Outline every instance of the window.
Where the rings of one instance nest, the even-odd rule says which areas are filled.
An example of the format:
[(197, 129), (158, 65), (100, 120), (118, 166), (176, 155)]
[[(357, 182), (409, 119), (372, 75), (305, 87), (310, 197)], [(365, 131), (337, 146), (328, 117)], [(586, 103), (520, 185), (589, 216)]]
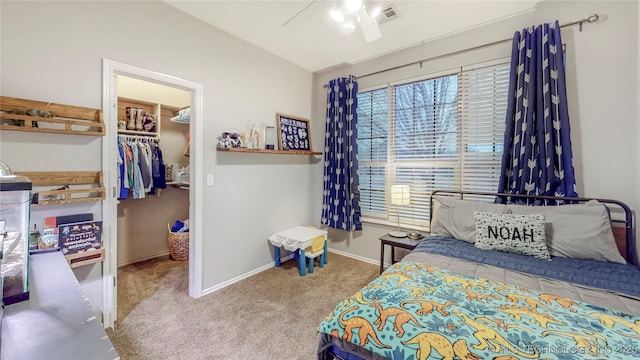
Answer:
[(386, 218), (387, 212), (385, 189), (388, 189), (385, 180), (388, 142), (388, 88), (360, 93), (357, 95), (358, 107), (357, 106), (358, 122), (357, 128), (358, 134), (357, 144), (358, 148), (358, 157), (361, 206), (361, 212), (375, 218)]
[[(364, 220), (396, 223), (398, 218), (404, 226), (426, 229), (429, 223), (429, 194), (436, 189), (486, 191), (496, 191), (500, 174), (509, 76), (509, 64), (501, 63), (496, 65), (461, 70), (442, 76), (365, 91), (358, 94), (358, 140), (361, 208)], [(398, 208), (390, 203), (389, 189), (392, 184), (403, 184), (411, 186), (411, 204)]]

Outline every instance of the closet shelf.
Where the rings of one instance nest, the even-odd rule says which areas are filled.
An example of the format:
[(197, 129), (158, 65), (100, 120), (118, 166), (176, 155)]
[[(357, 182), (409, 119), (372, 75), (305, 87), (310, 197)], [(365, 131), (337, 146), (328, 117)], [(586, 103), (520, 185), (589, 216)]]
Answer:
[(144, 136), (155, 137), (159, 137), (159, 133), (155, 132), (138, 131), (134, 130), (118, 130), (118, 134), (133, 135)]
[(190, 190), (190, 183), (188, 182), (184, 182), (170, 181), (172, 182), (167, 182), (166, 185), (168, 186), (170, 185), (176, 188), (182, 189), (185, 190)]
[[(75, 171), (77, 172), (16, 172), (16, 174), (28, 177), (32, 182), (34, 189), (34, 194), (37, 194), (38, 201), (32, 205), (47, 205), (84, 202), (104, 200), (106, 191), (103, 185), (103, 178), (101, 172)], [(38, 190), (34, 187), (55, 187), (54, 189), (48, 189)]]
[[(101, 110), (89, 108), (23, 99), (4, 96), (0, 96), (0, 130), (6, 130), (53, 133), (80, 135), (101, 136), (105, 136), (105, 127), (103, 121)], [(33, 111), (40, 116), (32, 116), (25, 114), (31, 110), (39, 110), (41, 111)]]
[(175, 111), (174, 112), (173, 116), (170, 118), (171, 122), (188, 125), (190, 122), (190, 106), (187, 106)]
[(322, 152), (317, 152), (306, 150), (277, 150), (259, 149), (237, 148), (222, 148), (218, 147), (216, 151), (227, 152), (255, 153), (274, 154), (301, 155), (322, 155)]

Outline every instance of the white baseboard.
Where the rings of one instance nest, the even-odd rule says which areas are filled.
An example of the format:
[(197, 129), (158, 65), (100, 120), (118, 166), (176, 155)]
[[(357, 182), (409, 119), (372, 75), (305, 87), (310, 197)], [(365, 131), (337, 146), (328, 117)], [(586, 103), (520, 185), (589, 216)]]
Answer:
[(364, 257), (350, 253), (335, 249), (331, 248), (328, 248), (328, 251), (331, 252), (347, 257), (352, 258), (358, 260), (376, 265), (379, 265), (379, 260), (376, 260)]
[[(246, 273), (221, 283), (207, 289), (203, 289), (202, 296), (207, 295), (222, 289), (239, 281), (271, 268), (274, 267), (274, 263), (270, 263)], [(356, 255), (336, 249), (328, 248), (328, 251), (334, 253), (347, 257), (376, 265), (379, 265), (379, 260), (376, 260)], [(281, 262), (284, 262), (293, 258), (293, 254), (291, 254), (281, 259)]]
[[(203, 290), (201, 296), (205, 296), (214, 292), (222, 289), (239, 281), (271, 268), (275, 266), (274, 262), (263, 266), (246, 273), (226, 281), (209, 288)], [(280, 259), (282, 263), (293, 258), (294, 254), (289, 255)]]
[(165, 256), (170, 254), (170, 251), (168, 250), (163, 252), (162, 252), (154, 255), (138, 259), (129, 261), (129, 262), (122, 264), (118, 264), (117, 267), (120, 267), (132, 264), (139, 262), (153, 259), (159, 257)]

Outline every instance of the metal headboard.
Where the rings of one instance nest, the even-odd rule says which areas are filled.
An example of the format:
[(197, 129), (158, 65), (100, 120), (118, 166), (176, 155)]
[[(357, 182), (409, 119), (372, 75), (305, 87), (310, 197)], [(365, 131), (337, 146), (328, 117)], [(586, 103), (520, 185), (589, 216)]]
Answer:
[(620, 223), (624, 224), (625, 230), (626, 252), (626, 257), (627, 261), (632, 262), (635, 257), (635, 246), (632, 211), (625, 203), (615, 200), (595, 198), (589, 198), (575, 197), (571, 198), (565, 197), (545, 196), (525, 195), (501, 193), (466, 191), (438, 190), (434, 190), (430, 197), (430, 219), (432, 218), (433, 206), (433, 195), (441, 195), (458, 196), (463, 200), (465, 195), (469, 195), (481, 197), (488, 197), (508, 199), (513, 198), (535, 200), (547, 200), (564, 201), (568, 203), (582, 203), (594, 200), (604, 204), (609, 208), (612, 204), (623, 210), (625, 214), (625, 220), (611, 218), (612, 223)]

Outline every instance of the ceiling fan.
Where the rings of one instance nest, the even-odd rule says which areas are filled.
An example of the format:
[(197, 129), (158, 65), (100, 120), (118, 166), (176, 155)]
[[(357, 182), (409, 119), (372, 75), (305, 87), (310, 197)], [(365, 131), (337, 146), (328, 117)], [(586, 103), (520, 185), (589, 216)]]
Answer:
[(371, 42), (381, 38), (381, 33), (376, 19), (381, 13), (382, 8), (371, 0), (337, 0), (336, 5), (330, 12), (331, 18), (340, 25), (341, 30), (345, 32), (352, 32), (358, 23), (360, 27), (366, 42)]
[[(377, 4), (372, 0), (336, 0), (336, 4), (330, 12), (330, 16), (339, 26), (340, 31), (344, 33), (349, 33), (353, 32), (357, 23), (360, 27), (363, 35), (366, 42), (371, 42), (381, 38), (381, 33), (376, 18), (382, 13), (382, 7)], [(318, 0), (312, 0), (312, 1), (286, 21), (282, 26), (286, 25), (301, 13)]]

